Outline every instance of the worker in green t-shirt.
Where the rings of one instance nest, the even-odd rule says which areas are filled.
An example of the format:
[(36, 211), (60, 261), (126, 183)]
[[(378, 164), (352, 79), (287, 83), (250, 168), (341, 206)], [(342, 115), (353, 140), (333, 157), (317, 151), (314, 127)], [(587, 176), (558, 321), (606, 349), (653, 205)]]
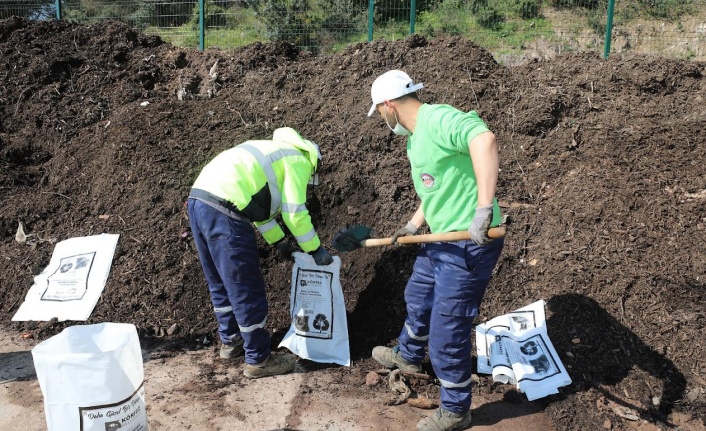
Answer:
[(499, 158), (495, 136), (474, 111), (465, 113), (449, 105), (435, 105), (423, 103), (416, 94), (424, 85), (415, 82), (403, 71), (391, 70), (378, 77), (371, 87), (372, 105), (369, 116), (377, 112), (395, 134), (407, 136), (407, 154), (410, 161), (414, 186), (421, 203), (411, 219), (393, 235), (393, 243), (401, 236), (416, 234), (425, 222), (433, 233), (469, 230), (471, 240), (429, 243), (421, 247), (405, 290), (407, 317), (396, 346), (392, 348), (380, 346), (373, 348), (372, 357), (386, 368), (398, 368), (404, 372), (420, 372), (427, 346), (432, 367), (441, 384), (441, 405), (435, 414), (420, 420), (417, 430), (449, 430), (464, 429), (471, 424), (471, 339), (473, 322), (504, 244), (503, 238), (491, 239), (488, 235), (489, 228), (501, 224), (501, 213), (495, 196), (499, 167)]

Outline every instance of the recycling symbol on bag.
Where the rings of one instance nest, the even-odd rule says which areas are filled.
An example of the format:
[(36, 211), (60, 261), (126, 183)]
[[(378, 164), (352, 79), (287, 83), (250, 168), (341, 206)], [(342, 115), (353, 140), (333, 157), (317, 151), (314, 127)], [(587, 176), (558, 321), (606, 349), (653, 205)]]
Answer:
[(331, 325), (324, 314), (317, 314), (312, 325), (314, 328), (320, 331), (327, 331)]

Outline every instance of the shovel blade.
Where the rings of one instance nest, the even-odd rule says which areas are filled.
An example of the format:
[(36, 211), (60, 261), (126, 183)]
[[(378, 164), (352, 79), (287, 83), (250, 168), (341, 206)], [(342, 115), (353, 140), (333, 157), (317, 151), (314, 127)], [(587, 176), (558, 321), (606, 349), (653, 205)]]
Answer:
[(356, 225), (341, 230), (334, 235), (332, 246), (335, 249), (340, 252), (347, 252), (355, 250), (362, 247), (361, 242), (371, 237), (372, 233), (372, 229), (363, 225)]

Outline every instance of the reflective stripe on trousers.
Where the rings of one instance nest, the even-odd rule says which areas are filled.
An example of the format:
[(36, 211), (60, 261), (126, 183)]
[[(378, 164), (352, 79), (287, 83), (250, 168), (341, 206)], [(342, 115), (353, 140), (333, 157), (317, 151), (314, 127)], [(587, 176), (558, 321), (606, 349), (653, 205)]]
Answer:
[(199, 200), (189, 198), (187, 208), (192, 232), (209, 290), (219, 328), (218, 333), (222, 342), (229, 343), (235, 335), (240, 334), (244, 338), (245, 359), (246, 363), (258, 363), (270, 356), (270, 334), (265, 328), (268, 311), (264, 279), (261, 273), (255, 231), (249, 222), (231, 218)]
[(441, 384), (441, 404), (445, 409), (458, 413), (467, 411), (471, 404), (471, 346), (472, 328), (492, 273), (503, 247), (504, 239), (499, 239), (486, 246), (478, 246), (469, 241), (462, 241), (446, 243), (429, 243), (422, 246), (415, 261), (412, 274), (405, 289), (405, 299), (407, 307), (407, 319), (399, 337), (400, 353), (405, 360), (415, 363), (422, 362), (427, 344), (432, 367)]

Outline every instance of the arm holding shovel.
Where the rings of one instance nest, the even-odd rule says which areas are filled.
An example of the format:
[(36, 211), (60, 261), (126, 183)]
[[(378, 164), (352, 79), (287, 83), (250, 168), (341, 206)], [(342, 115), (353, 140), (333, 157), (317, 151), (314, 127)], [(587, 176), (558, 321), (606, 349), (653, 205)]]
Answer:
[(490, 132), (485, 132), (474, 137), (469, 143), (468, 148), (476, 178), (478, 200), (478, 204), (475, 210), (474, 217), (468, 230), (472, 241), (478, 245), (486, 245), (493, 240), (488, 234), (493, 218), (493, 203), (498, 178), (499, 162), (498, 150), (495, 135)]
[(425, 222), (423, 210), (421, 205), (420, 205), (411, 219), (407, 223), (404, 227), (400, 228), (391, 238), (391, 244), (398, 244), (398, 238), (403, 236), (412, 235), (416, 235), (418, 231)]
[(430, 242), (470, 240), (479, 245), (484, 245), (495, 239), (504, 237), (506, 233), (506, 226), (502, 225), (490, 228), (493, 218), (493, 211), (499, 164), (497, 153), (497, 146), (494, 134), (490, 133), (483, 133), (472, 139), (468, 146), (477, 180), (478, 202), (471, 224), (467, 230), (433, 234), (417, 235), (418, 230), (426, 223), (426, 220), (421, 203), (411, 219), (391, 237), (383, 238), (371, 238), (372, 228), (360, 225), (348, 227), (339, 231), (334, 237), (333, 246), (338, 251), (347, 252), (364, 247), (392, 245), (417, 244)]

